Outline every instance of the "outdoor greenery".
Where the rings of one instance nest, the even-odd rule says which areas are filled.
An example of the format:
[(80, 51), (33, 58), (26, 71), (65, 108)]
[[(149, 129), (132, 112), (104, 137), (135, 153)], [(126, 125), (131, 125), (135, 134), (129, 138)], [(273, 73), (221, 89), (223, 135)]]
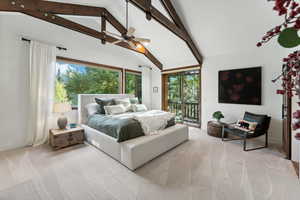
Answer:
[(125, 77), (125, 93), (128, 94), (133, 94), (137, 97), (138, 97), (140, 102), (141, 102), (142, 94), (142, 76), (139, 74), (132, 73), (128, 72), (126, 72)]
[(183, 73), (179, 73), (172, 75), (169, 76), (168, 83), (169, 87), (168, 88), (169, 93), (168, 96), (169, 101), (174, 102), (180, 102), (184, 101), (186, 103), (197, 103), (198, 101), (198, 96), (200, 85), (199, 74), (195, 71), (196, 72)]
[[(199, 100), (199, 94), (200, 84), (199, 71), (188, 71), (190, 72), (185, 72), (173, 74), (168, 76), (168, 93), (169, 109), (170, 111), (175, 113), (176, 115), (176, 121), (180, 122), (183, 121), (183, 118), (189, 118), (189, 116), (183, 116), (186, 114), (184, 114), (182, 109), (185, 108), (185, 110), (189, 109), (189, 114), (192, 114), (197, 113), (197, 108), (192, 105), (198, 104)], [(186, 104), (183, 108), (182, 104)]]
[(78, 102), (78, 94), (115, 94), (120, 93), (120, 72), (106, 69), (88, 67), (74, 64), (70, 64), (58, 62), (57, 65), (57, 75), (55, 97), (56, 102), (70, 102), (74, 106), (76, 106)]

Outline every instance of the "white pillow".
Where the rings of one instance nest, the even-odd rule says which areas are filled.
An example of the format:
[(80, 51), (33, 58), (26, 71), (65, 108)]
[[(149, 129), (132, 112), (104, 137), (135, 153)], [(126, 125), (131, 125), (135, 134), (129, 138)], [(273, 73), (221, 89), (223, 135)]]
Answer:
[(96, 114), (98, 111), (99, 105), (96, 103), (92, 103), (88, 104), (84, 107), (87, 109), (88, 115), (89, 116)]
[(132, 104), (132, 108), (134, 112), (138, 112), (147, 111), (148, 110), (146, 106), (143, 104)]
[(119, 105), (105, 106), (104, 107), (104, 108), (106, 115), (110, 115), (121, 114), (126, 112), (126, 107), (125, 109), (124, 105), (120, 104)]
[(116, 105), (123, 105), (125, 107), (126, 111), (126, 112), (131, 111), (131, 106), (130, 99), (128, 98), (123, 98), (121, 99), (114, 99)]

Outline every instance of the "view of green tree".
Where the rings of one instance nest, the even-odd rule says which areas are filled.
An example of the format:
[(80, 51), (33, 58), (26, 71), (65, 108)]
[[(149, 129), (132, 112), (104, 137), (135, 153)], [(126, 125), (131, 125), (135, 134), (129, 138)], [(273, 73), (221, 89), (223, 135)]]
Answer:
[(137, 98), (138, 96), (140, 103), (142, 99), (142, 76), (139, 74), (128, 72), (126, 72), (125, 75), (125, 93), (128, 94), (134, 94)]
[[(197, 105), (198, 103), (199, 98), (200, 80), (198, 71), (190, 71), (188, 72), (184, 72), (180, 73), (172, 74), (168, 76), (168, 101), (169, 107), (168, 109), (176, 114), (176, 121), (180, 122), (184, 120), (187, 117), (186, 114), (194, 116), (197, 111), (197, 107), (193, 105)], [(183, 113), (186, 112), (185, 114)]]
[(64, 85), (61, 81), (57, 80), (56, 79), (55, 86), (55, 102), (60, 103), (69, 102), (69, 99), (67, 95), (67, 92)]
[[(58, 67), (57, 74), (57, 83), (58, 81), (56, 93), (57, 98), (61, 101), (65, 101), (65, 97), (73, 106), (77, 106), (78, 102), (78, 94), (116, 94), (120, 93), (120, 72), (112, 70), (97, 68), (88, 67), (80, 65), (63, 63), (58, 63), (57, 66)], [(66, 95), (61, 93), (64, 93), (62, 88), (64, 88)]]

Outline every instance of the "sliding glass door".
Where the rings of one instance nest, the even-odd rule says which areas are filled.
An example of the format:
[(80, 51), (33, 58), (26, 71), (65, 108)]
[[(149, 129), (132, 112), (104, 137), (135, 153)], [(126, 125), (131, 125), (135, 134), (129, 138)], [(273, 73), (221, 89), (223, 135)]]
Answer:
[(166, 105), (165, 104), (165, 109), (176, 114), (176, 119), (179, 123), (184, 121), (186, 122), (197, 123), (197, 125), (200, 121), (200, 79), (199, 70), (194, 70), (192, 71), (188, 71), (169, 74), (165, 74), (165, 79), (164, 83), (168, 86), (164, 86), (166, 94), (165, 95), (166, 100), (164, 101)]

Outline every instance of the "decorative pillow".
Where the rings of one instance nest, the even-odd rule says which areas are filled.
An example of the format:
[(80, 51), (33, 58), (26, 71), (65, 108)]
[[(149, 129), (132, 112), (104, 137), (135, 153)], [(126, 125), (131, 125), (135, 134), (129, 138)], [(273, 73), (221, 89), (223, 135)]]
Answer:
[(98, 113), (99, 109), (100, 106), (96, 103), (92, 103), (88, 104), (85, 106), (87, 110), (88, 114), (88, 116), (94, 115), (94, 114)]
[(138, 112), (147, 111), (148, 110), (146, 106), (143, 104), (134, 104), (133, 103), (132, 108), (134, 112)]
[(113, 99), (105, 98), (95, 98), (96, 103), (99, 105), (98, 109), (98, 113), (101, 114), (105, 114), (104, 106), (108, 106), (115, 105)]
[(110, 115), (121, 114), (126, 112), (126, 107), (125, 109), (124, 105), (120, 104), (119, 105), (105, 106), (104, 105), (105, 113), (106, 115)]
[(128, 98), (124, 98), (120, 99), (114, 99), (115, 104), (118, 105), (123, 105), (125, 107), (126, 111), (127, 112), (131, 110), (131, 106), (130, 99)]
[(252, 131), (254, 131), (256, 128), (258, 123), (254, 122), (250, 122), (245, 120), (238, 120), (237, 125), (237, 126), (242, 128), (245, 129)]
[(130, 98), (130, 103), (133, 104), (139, 104), (139, 100), (136, 96), (135, 98)]

